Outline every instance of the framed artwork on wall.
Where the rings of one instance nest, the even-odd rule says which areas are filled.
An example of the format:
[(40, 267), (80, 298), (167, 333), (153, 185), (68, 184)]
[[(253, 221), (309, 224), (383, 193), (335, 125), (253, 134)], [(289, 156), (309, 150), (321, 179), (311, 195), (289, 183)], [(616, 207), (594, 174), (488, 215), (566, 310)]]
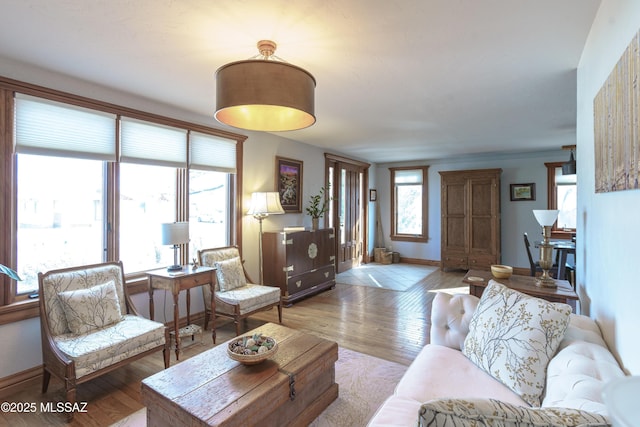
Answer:
[(524, 184), (510, 184), (510, 201), (535, 201), (535, 183), (526, 183)]
[(276, 156), (276, 175), (275, 179), (276, 185), (276, 190), (280, 196), (280, 201), (283, 208), (287, 213), (298, 213), (302, 212), (302, 191), (303, 165), (302, 161)]

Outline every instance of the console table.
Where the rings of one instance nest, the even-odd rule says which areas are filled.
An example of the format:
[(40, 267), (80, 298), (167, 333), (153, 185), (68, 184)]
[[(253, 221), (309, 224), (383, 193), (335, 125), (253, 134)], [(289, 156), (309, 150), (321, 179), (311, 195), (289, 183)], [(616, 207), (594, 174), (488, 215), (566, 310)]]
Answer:
[[(168, 271), (165, 268), (146, 272), (149, 279), (149, 301), (150, 319), (154, 321), (154, 298), (153, 300), (154, 289), (161, 289), (171, 291), (173, 298), (175, 347), (176, 360), (179, 360), (179, 355), (181, 347), (181, 341), (179, 323), (179, 295), (180, 291), (186, 290), (187, 327), (191, 325), (190, 316), (190, 289), (194, 287), (210, 284), (212, 297), (211, 306), (214, 313), (215, 311), (214, 286), (216, 282), (215, 268), (202, 266), (194, 270), (188, 265), (183, 267), (178, 271)], [(212, 328), (212, 338), (215, 345), (215, 328)]]
[(463, 279), (463, 282), (469, 284), (470, 294), (479, 297), (481, 297), (484, 290), (488, 284), (489, 280), (494, 280), (510, 288), (528, 295), (544, 299), (551, 302), (556, 302), (565, 303), (571, 306), (575, 314), (576, 311), (576, 301), (579, 301), (579, 297), (569, 282), (565, 280), (556, 280), (557, 288), (538, 287), (535, 282), (535, 277), (517, 275), (513, 275), (508, 279), (498, 279), (494, 278), (490, 271), (478, 270), (469, 270)]

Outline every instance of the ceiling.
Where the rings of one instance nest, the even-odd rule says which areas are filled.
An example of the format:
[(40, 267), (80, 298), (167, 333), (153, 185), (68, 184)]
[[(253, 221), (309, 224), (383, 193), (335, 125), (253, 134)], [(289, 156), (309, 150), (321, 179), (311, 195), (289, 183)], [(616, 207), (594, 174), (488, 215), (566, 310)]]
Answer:
[(309, 128), (278, 135), (376, 163), (420, 159), (448, 158), (462, 155), (548, 150), (575, 143), (576, 107), (576, 67), (601, 0), (179, 0), (1, 0), (0, 67), (4, 57), (133, 94), (211, 118), (210, 126), (229, 129), (214, 120), (216, 69), (227, 63), (255, 56), (257, 40), (272, 39), (278, 44), (276, 55), (312, 73), (316, 79), (316, 124)]

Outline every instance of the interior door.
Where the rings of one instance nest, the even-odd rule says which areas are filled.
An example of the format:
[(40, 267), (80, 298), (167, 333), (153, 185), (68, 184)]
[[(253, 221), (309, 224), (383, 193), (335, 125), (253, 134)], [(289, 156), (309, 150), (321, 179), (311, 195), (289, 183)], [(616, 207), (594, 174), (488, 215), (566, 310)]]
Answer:
[(358, 166), (338, 162), (337, 173), (337, 190), (338, 210), (337, 208), (338, 219), (337, 223), (338, 227), (337, 270), (338, 273), (348, 270), (354, 266), (359, 265), (362, 260), (362, 249), (363, 245), (362, 230), (362, 222), (363, 214), (361, 204), (363, 174)]

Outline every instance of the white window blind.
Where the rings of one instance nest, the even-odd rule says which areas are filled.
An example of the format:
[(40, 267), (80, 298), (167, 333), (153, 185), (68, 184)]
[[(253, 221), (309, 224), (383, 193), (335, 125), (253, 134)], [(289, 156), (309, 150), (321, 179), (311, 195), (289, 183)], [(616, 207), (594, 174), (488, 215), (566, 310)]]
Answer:
[(116, 161), (115, 115), (21, 94), (16, 94), (15, 105), (15, 136), (16, 152), (25, 154), (48, 155), (110, 161)]
[(394, 180), (395, 184), (422, 184), (423, 180), (423, 173), (422, 169), (413, 169), (411, 170), (395, 170), (394, 175)]
[(125, 162), (187, 168), (187, 131), (182, 129), (137, 120), (130, 118), (121, 118), (121, 147), (120, 160)]
[(189, 160), (190, 168), (194, 169), (215, 171), (229, 173), (236, 173), (236, 141), (195, 132), (190, 132), (190, 158)]

